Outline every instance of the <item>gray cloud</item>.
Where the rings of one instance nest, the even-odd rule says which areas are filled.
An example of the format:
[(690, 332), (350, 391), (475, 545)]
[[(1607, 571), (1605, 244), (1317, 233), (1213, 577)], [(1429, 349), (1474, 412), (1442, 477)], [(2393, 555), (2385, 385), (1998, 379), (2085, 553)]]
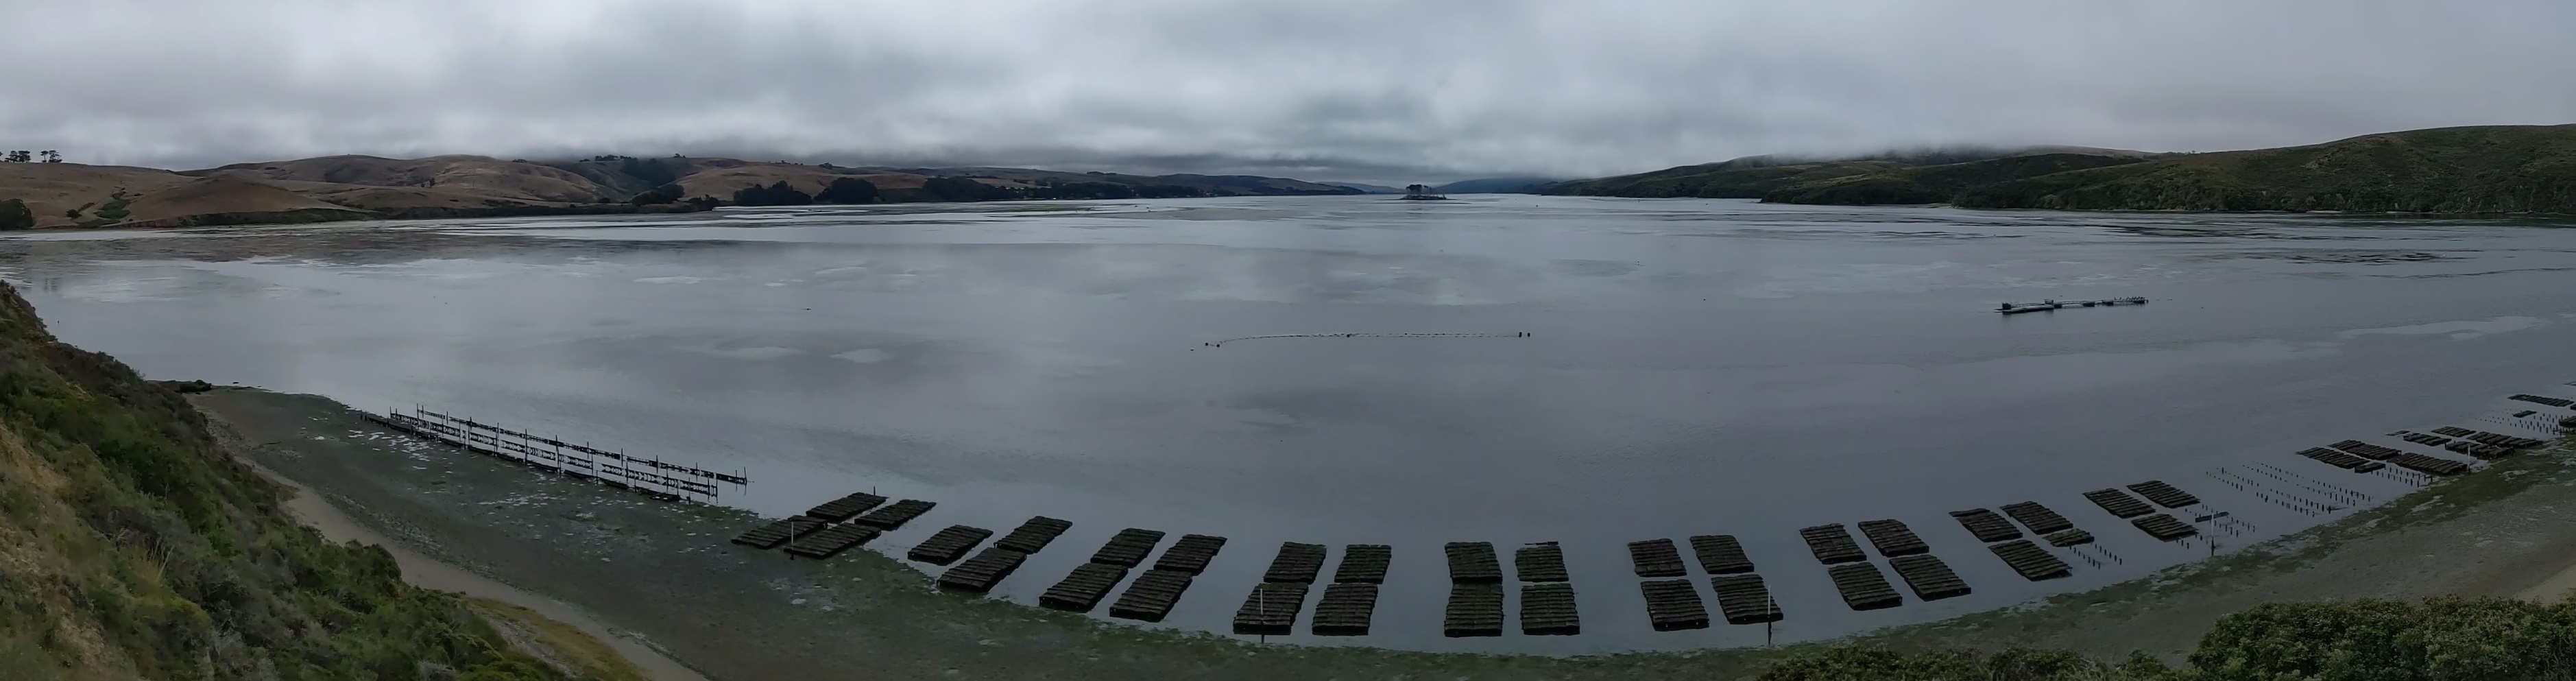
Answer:
[(1867, 2), (1545, 1), (1533, 0), (1222, 2), (1183, 0), (937, 2), (562, 0), (171, 2), (156, 0), (1, 0), (0, 147), (60, 149), (81, 162), (184, 166), (335, 153), (551, 155), (678, 152), (854, 162), (1014, 165), (1157, 172), (1250, 172), (1326, 179), (1399, 180), (1489, 173), (1608, 174), (1771, 152), (1834, 153), (1932, 145), (2078, 144), (2161, 150), (2205, 150), (2307, 143), (2372, 132), (2433, 126), (2576, 121), (2576, 46), (2563, 39), (2576, 5), (2553, 0), (2074, 3), (2037, 1)]

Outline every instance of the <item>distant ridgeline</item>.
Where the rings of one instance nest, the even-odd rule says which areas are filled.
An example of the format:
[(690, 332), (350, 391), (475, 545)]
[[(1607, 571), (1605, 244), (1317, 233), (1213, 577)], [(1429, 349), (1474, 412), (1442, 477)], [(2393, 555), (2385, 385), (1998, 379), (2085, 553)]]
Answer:
[(2315, 211), (2462, 213), (2576, 213), (2576, 125), (2458, 127), (2378, 134), (2307, 146), (2210, 153), (2171, 154), (2070, 147), (1886, 155), (1836, 160), (1755, 157), (1621, 176), (1557, 183), (1539, 189), (1546, 194), (1639, 197), (1757, 198), (1766, 203), (1849, 205), (1946, 203), (1969, 208), (2029, 208), (2079, 210)]

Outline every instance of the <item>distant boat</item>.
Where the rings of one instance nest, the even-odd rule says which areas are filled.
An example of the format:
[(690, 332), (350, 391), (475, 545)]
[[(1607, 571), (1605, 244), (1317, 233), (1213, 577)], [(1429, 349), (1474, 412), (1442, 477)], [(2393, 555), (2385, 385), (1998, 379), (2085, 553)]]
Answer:
[(2092, 307), (2125, 304), (2143, 305), (2149, 301), (2144, 297), (2127, 297), (2110, 299), (2077, 301), (2058, 301), (2051, 299), (2034, 304), (2002, 303), (1994, 311), (2006, 315), (2055, 310), (2070, 306)]
[(1445, 200), (1449, 198), (1430, 187), (1422, 184), (1412, 184), (1406, 186), (1406, 193), (1400, 198), (1404, 200)]

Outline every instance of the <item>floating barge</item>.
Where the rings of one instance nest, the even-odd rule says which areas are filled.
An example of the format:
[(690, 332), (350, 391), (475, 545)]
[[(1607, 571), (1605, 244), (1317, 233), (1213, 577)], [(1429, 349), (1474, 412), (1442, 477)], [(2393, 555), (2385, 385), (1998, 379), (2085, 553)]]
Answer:
[(1226, 542), (1226, 538), (1197, 534), (1186, 534), (1158, 558), (1153, 568), (1156, 571), (1175, 572), (1195, 576), (1201, 573)]
[(926, 500), (906, 499), (870, 511), (852, 520), (853, 523), (873, 526), (888, 531), (894, 530), (932, 509), (937, 504)]
[(1071, 527), (1071, 521), (1043, 516), (1035, 516), (996, 542), (994, 546), (1028, 554), (1037, 553)]
[(1015, 550), (998, 546), (990, 547), (943, 573), (937, 583), (943, 589), (977, 593), (987, 592), (1002, 580), (1018, 569), (1025, 561), (1028, 554)]
[(1636, 576), (1650, 578), (1687, 576), (1688, 572), (1675, 543), (1667, 538), (1629, 542), (1628, 546)]
[(873, 528), (851, 524), (845, 524), (828, 527), (799, 537), (784, 550), (787, 554), (816, 559), (828, 559), (848, 549), (865, 543), (879, 536), (879, 531)]
[(2047, 535), (2045, 539), (2050, 545), (2058, 547), (2069, 547), (2077, 545), (2093, 543), (2094, 537), (2087, 531), (2079, 529), (2069, 529)]
[(1109, 540), (1096, 552), (1089, 562), (1122, 567), (1139, 566), (1166, 534), (1160, 531), (1135, 528), (1128, 528), (1120, 531)]
[(870, 493), (853, 493), (838, 499), (818, 505), (807, 511), (804, 515), (834, 523), (843, 522), (884, 503), (888, 498)]
[(2029, 581), (2038, 581), (2072, 576), (2071, 567), (2055, 556), (2027, 539), (2012, 542), (1990, 545), (1989, 549), (2015, 571)]
[(2198, 534), (2197, 529), (2191, 525), (2166, 514), (2159, 513), (2132, 520), (2133, 525), (2158, 540), (2170, 542)]
[(1655, 631), (1671, 631), (1708, 628), (1710, 619), (1693, 583), (1687, 580), (1658, 580), (1641, 582), (1640, 588), (1647, 605), (1650, 621)]
[(1498, 584), (1458, 583), (1453, 585), (1444, 614), (1443, 635), (1447, 637), (1485, 637), (1500, 636), (1503, 630), (1504, 610), (1504, 588)]
[(1749, 559), (1737, 539), (1730, 535), (1697, 535), (1689, 538), (1694, 551), (1704, 570), (1711, 575), (1727, 575), (1755, 572), (1755, 565)]
[(1137, 577), (1110, 609), (1110, 616), (1152, 623), (1162, 621), (1193, 581), (1193, 574), (1156, 569), (1147, 571)]
[(1498, 584), (1503, 580), (1497, 555), (1493, 546), (1486, 542), (1452, 542), (1445, 545), (1450, 575), (1454, 584)]
[(954, 525), (942, 530), (908, 550), (907, 557), (912, 560), (943, 566), (953, 563), (993, 534), (990, 530), (963, 525)]
[(2035, 533), (2044, 535), (2057, 533), (2074, 527), (2073, 523), (2060, 514), (2039, 503), (2026, 501), (2006, 505), (2002, 507), (2003, 512)]
[(1523, 635), (1575, 635), (1581, 633), (1573, 586), (1569, 583), (1525, 584), (1521, 589), (1520, 624)]
[(1839, 524), (1804, 527), (1799, 532), (1815, 556), (1820, 562), (1828, 565), (1866, 560), (1866, 556), (1844, 526)]
[(1921, 600), (1930, 601), (1966, 595), (1972, 591), (1953, 570), (1937, 557), (1926, 554), (1894, 557), (1889, 561), (1890, 565)]
[(1076, 567), (1070, 574), (1042, 594), (1038, 603), (1043, 607), (1074, 612), (1090, 612), (1116, 584), (1124, 579), (1128, 570), (1126, 566), (1096, 562), (1090, 562)]
[[(1336, 570), (1334, 577), (1336, 583), (1380, 584), (1384, 581), (1391, 562), (1391, 547), (1386, 545), (1346, 545), (1343, 558)], [(1373, 604), (1374, 593), (1372, 589), (1370, 597)], [(1332, 594), (1328, 589), (1327, 598)]]
[(2021, 537), (2023, 533), (2001, 515), (1984, 508), (1951, 512), (1952, 516), (1981, 541), (1990, 543), (2013, 540)]
[(2002, 303), (1994, 310), (2001, 314), (2008, 315), (2057, 310), (2069, 307), (2103, 307), (2121, 305), (2144, 305), (2150, 301), (2144, 297), (2126, 297), (2109, 299), (2074, 301), (2043, 300), (2039, 303)]
[(1316, 581), (1326, 557), (1327, 548), (1322, 545), (1291, 542), (1284, 542), (1264, 575), (1264, 583), (1279, 583), (1311, 584)]
[(2117, 489), (2106, 488), (2083, 493), (2085, 497), (2116, 517), (2126, 519), (2148, 514), (2154, 512), (2153, 507)]
[(1829, 567), (1829, 574), (1838, 591), (1849, 607), (1856, 611), (1863, 611), (1896, 607), (1903, 604), (1902, 599), (1873, 563), (1866, 562), (1856, 562)]
[(1554, 542), (1527, 545), (1516, 550), (1515, 561), (1515, 573), (1519, 581), (1536, 583), (1541, 582), (1569, 582), (1570, 578), (1565, 566), (1561, 547)]
[[(1363, 636), (1368, 634), (1379, 587), (1376, 583), (1343, 582), (1327, 586), (1319, 603), (1310, 627), (1311, 634), (1322, 636)], [(1384, 563), (1381, 559), (1378, 578), (1382, 580)]]
[(1257, 584), (1239, 609), (1233, 621), (1233, 633), (1240, 635), (1283, 635), (1291, 633), (1295, 622), (1302, 608), (1310, 586), (1306, 583), (1273, 582)]
[(2180, 508), (2197, 505), (2201, 503), (2197, 497), (2181, 490), (2174, 486), (2159, 480), (2151, 480), (2145, 482), (2128, 485), (2127, 488), (2145, 497), (2150, 501), (2167, 508)]
[(1929, 553), (1929, 546), (1900, 521), (1889, 519), (1861, 521), (1857, 525), (1882, 556), (1893, 557)]
[(1758, 575), (1741, 574), (1711, 577), (1711, 588), (1716, 595), (1723, 616), (1728, 623), (1740, 625), (1782, 621), (1783, 614), (1769, 593), (1763, 579)]

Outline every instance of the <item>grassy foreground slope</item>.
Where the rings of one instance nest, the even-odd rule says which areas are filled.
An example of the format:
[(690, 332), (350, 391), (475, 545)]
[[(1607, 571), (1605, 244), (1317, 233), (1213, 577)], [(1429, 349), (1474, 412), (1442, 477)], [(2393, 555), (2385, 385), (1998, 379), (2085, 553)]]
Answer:
[(378, 548), (330, 544), (281, 510), (282, 489), (224, 455), (188, 403), (111, 358), (55, 342), (16, 291), (0, 283), (0, 680), (31, 681), (62, 679), (452, 679), (484, 681), (563, 678), (556, 670), (517, 652), (455, 597), (405, 585), (391, 556)]
[(2145, 163), (2043, 175), (1968, 189), (1954, 202), (1961, 207), (2097, 210), (2292, 211), (2372, 211), (2456, 213), (2576, 213), (2576, 125), (2456, 127), (2376, 134), (2306, 146), (2190, 155)]

